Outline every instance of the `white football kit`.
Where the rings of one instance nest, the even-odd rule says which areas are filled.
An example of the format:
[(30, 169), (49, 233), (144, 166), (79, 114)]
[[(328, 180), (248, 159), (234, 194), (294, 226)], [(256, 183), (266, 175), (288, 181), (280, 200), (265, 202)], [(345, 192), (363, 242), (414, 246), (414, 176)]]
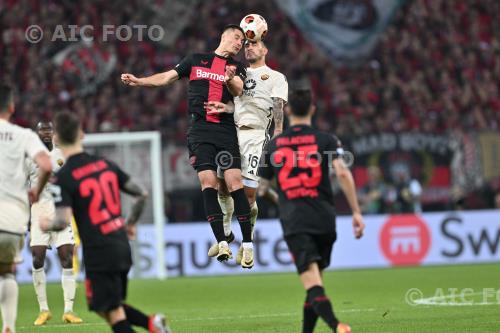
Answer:
[(248, 187), (257, 188), (259, 178), (257, 174), (262, 153), (265, 146), (269, 139), (268, 132), (273, 119), (273, 102), (272, 98), (280, 98), (286, 102), (288, 98), (288, 84), (286, 78), (283, 74), (265, 65), (257, 68), (247, 68), (247, 76), (244, 83), (244, 87), (242, 95), (235, 98), (235, 109), (234, 118), (236, 126), (241, 157), (241, 166), (244, 185)]
[[(46, 232), (41, 230), (39, 223), (40, 217), (45, 216), (51, 219), (55, 219), (55, 206), (51, 192), (52, 184), (48, 183), (41, 194), (38, 202), (32, 205), (31, 210), (30, 246), (40, 246), (53, 247), (57, 248), (63, 245), (69, 244), (74, 245), (74, 239), (71, 225), (68, 225), (64, 230), (57, 232)], [(54, 147), (50, 154), (53, 171), (54, 173), (58, 171), (65, 161), (60, 148)], [(27, 167), (29, 170), (29, 179), (32, 185), (37, 183), (38, 167), (32, 160), (28, 160)]]
[(29, 203), (26, 184), (28, 175), (25, 165), (27, 158), (33, 159), (37, 154), (44, 151), (48, 152), (46, 148), (37, 135), (32, 130), (23, 128), (0, 119), (0, 263), (11, 263), (20, 261), (19, 253), (22, 247), (22, 240), (26, 231), (29, 219)]

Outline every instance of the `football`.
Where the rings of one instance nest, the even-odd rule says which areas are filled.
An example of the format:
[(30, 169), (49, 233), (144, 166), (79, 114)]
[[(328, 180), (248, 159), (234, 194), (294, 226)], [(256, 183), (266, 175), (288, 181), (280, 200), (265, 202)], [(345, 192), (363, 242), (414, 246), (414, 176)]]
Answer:
[(240, 21), (240, 27), (244, 30), (246, 39), (253, 41), (263, 40), (268, 32), (268, 26), (266, 21), (261, 15), (257, 14), (248, 14)]

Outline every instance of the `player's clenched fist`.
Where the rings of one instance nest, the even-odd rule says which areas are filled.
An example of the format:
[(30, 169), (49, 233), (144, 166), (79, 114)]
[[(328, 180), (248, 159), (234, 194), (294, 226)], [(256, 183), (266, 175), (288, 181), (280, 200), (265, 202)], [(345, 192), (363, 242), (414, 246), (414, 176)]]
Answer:
[(121, 75), (121, 80), (124, 84), (132, 86), (136, 86), (140, 85), (140, 79), (134, 76), (133, 74), (126, 73)]
[(232, 65), (228, 65), (226, 66), (225, 75), (225, 82), (227, 82), (233, 79), (236, 73), (236, 66)]

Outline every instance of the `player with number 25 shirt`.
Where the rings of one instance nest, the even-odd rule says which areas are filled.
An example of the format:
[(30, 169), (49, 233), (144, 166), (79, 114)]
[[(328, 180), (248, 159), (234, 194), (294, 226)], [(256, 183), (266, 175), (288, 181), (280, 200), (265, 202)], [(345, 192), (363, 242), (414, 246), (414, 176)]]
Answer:
[(306, 291), (306, 298), (304, 304), (302, 333), (309, 333), (313, 332), (317, 319), (321, 318), (335, 333), (351, 333), (349, 325), (339, 322), (333, 310), (332, 305), (323, 288), (322, 271), (329, 266), (333, 245), (336, 239), (335, 216), (329, 171), (333, 167), (339, 182), (353, 212), (353, 227), (356, 239), (363, 235), (364, 225), (357, 200), (355, 185), (351, 173), (342, 160), (343, 151), (339, 139), (329, 134), (320, 132), (311, 126), (311, 119), (315, 110), (308, 83), (296, 83), (290, 93), (288, 109), (290, 124), (289, 128), (271, 141), (264, 159), (265, 163), (259, 170), (262, 188), (268, 187), (271, 179), (276, 175), (279, 195), (280, 219), (286, 243), (292, 255), (302, 283)]

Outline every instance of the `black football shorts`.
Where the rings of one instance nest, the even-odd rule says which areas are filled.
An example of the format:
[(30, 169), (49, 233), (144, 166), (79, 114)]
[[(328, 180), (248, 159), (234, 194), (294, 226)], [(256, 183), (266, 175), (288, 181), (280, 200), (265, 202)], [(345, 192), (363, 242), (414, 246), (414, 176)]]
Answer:
[(198, 172), (206, 170), (211, 170), (215, 171), (219, 168), (224, 171), (230, 169), (241, 169), (241, 160), (238, 146), (233, 147), (230, 145), (206, 143), (188, 143), (190, 163), (193, 168)]
[(306, 271), (311, 263), (317, 262), (320, 270), (327, 268), (330, 265), (331, 255), (334, 243), (336, 240), (336, 234), (321, 234), (317, 235), (304, 233), (299, 233), (284, 237), (292, 256), (298, 272), (300, 274)]
[(86, 295), (88, 306), (90, 311), (99, 312), (108, 312), (121, 306), (126, 298), (128, 281), (128, 270), (126, 271), (109, 272), (105, 271), (87, 271), (85, 283)]

